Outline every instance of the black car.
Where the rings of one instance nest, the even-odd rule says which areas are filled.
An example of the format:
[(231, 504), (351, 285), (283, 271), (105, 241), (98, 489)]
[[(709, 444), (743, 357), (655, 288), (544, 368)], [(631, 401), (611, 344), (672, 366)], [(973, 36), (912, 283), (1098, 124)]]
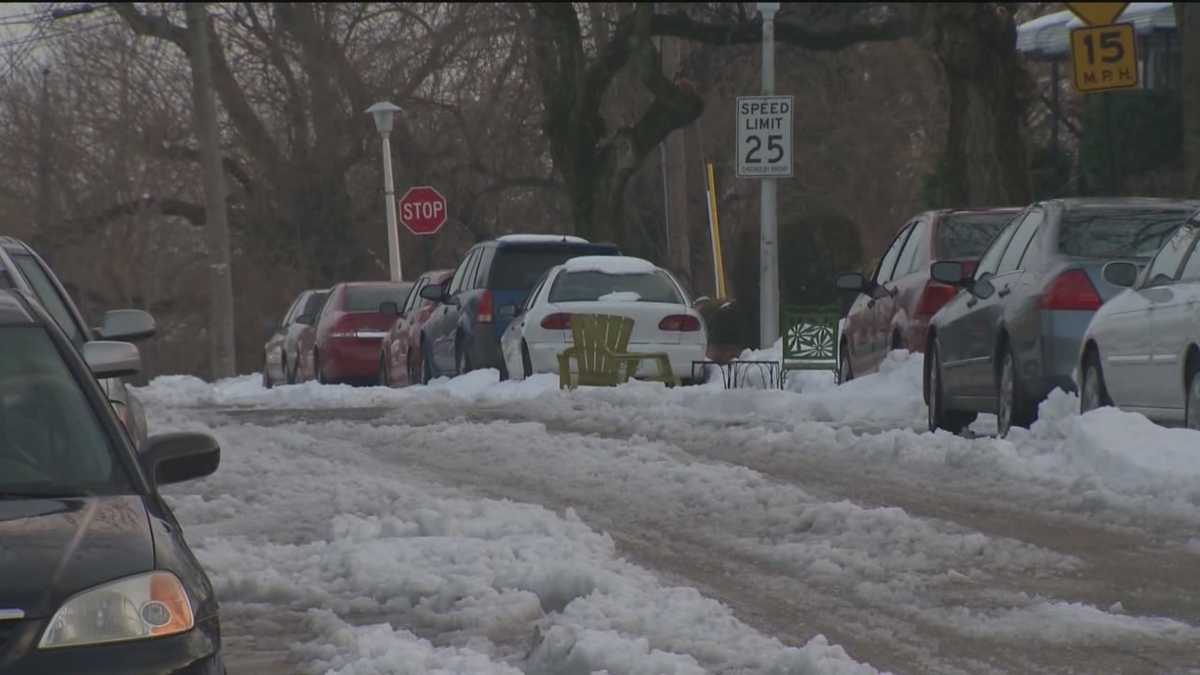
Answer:
[(498, 340), (534, 285), (549, 269), (573, 257), (600, 255), (621, 255), (616, 245), (591, 243), (578, 237), (524, 234), (503, 236), (495, 240), (479, 243), (469, 250), (447, 286), (428, 285), (420, 291), (422, 297), (442, 303), (422, 328), (421, 341), (424, 381), (443, 375), (462, 374), (478, 368), (495, 368), (507, 376)]
[(16, 290), (0, 290), (0, 674), (136, 674), (219, 675), (223, 673), (218, 607), (211, 584), (184, 539), (178, 522), (158, 491), (158, 486), (210, 475), (219, 465), (220, 451), (215, 439), (199, 433), (154, 436), (136, 453), (90, 370), (99, 377), (131, 375), (141, 367), (137, 348), (128, 343), (101, 341), (84, 343), (81, 354), (32, 295)]

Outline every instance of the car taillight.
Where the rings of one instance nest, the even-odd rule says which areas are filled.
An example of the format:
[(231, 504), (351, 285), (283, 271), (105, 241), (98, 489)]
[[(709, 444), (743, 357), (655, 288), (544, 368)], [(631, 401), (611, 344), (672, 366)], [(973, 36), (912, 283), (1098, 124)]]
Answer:
[(491, 291), (485, 289), (481, 296), (477, 307), (476, 316), (477, 323), (492, 323), (494, 318), (494, 299)]
[(571, 315), (567, 313), (553, 313), (544, 317), (540, 324), (543, 329), (552, 330), (566, 330), (570, 328), (571, 319)]
[(957, 294), (958, 288), (930, 280), (926, 285), (919, 298), (914, 312), (916, 316), (928, 317), (934, 314)]
[(1049, 310), (1085, 310), (1094, 311), (1099, 309), (1103, 302), (1091, 281), (1083, 270), (1070, 270), (1059, 275), (1045, 292), (1041, 301), (1041, 308)]
[(701, 326), (699, 321), (696, 317), (689, 315), (669, 315), (661, 320), (659, 324), (659, 329), (665, 331), (692, 332), (699, 331)]

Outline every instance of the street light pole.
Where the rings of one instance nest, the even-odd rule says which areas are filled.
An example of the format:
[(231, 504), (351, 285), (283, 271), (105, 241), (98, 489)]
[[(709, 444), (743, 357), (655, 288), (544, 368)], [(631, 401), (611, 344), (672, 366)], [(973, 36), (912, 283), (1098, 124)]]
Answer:
[[(762, 349), (771, 348), (779, 335), (779, 271), (778, 260), (777, 179), (764, 176), (761, 180), (760, 231), (760, 341)], [(779, 2), (758, 2), (758, 9), (762, 17), (762, 95), (773, 95), (775, 86), (774, 59), (774, 17), (779, 8)]]
[(390, 147), (390, 134), (393, 127), (393, 115), (401, 109), (390, 102), (380, 102), (371, 106), (366, 112), (371, 113), (381, 137), (382, 147), (386, 213), (388, 236), (389, 262), (389, 276), (392, 281), (402, 281), (402, 265), (400, 256), (394, 183)]

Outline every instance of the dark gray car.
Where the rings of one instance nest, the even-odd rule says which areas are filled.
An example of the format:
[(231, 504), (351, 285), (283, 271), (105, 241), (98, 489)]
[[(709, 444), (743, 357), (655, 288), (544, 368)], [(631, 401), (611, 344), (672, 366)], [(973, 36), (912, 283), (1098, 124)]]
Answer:
[(1054, 199), (1031, 205), (993, 240), (973, 276), (965, 276), (961, 262), (935, 262), (930, 275), (938, 281), (959, 286), (962, 290), (932, 318), (926, 350), (924, 389), (930, 428), (958, 432), (973, 421), (979, 412), (997, 413), (1000, 434), (1005, 436), (1011, 426), (1026, 426), (1036, 419), (1038, 405), (1055, 387), (1075, 391), (1073, 375), (1083, 337), (1094, 312), (1123, 289), (1104, 280), (1101, 270), (1108, 261), (1121, 260), (1144, 264), (1200, 204), (1194, 201), (1137, 198), (1115, 199)]
[(273, 333), (264, 347), (262, 379), (264, 387), (269, 388), (277, 384), (296, 384), (299, 380), (300, 354), (309, 352), (315, 341), (315, 325), (331, 289), (311, 289), (304, 291), (297, 297), (280, 323), (273, 328)]

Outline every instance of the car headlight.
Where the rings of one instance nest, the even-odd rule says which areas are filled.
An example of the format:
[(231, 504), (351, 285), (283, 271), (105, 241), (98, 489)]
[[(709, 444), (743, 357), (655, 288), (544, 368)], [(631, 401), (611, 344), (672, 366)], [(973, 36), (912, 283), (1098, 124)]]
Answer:
[(173, 573), (156, 571), (122, 579), (91, 588), (73, 596), (54, 614), (39, 644), (42, 649), (87, 645), (160, 637), (186, 632), (195, 625), (190, 601), (179, 579)]

